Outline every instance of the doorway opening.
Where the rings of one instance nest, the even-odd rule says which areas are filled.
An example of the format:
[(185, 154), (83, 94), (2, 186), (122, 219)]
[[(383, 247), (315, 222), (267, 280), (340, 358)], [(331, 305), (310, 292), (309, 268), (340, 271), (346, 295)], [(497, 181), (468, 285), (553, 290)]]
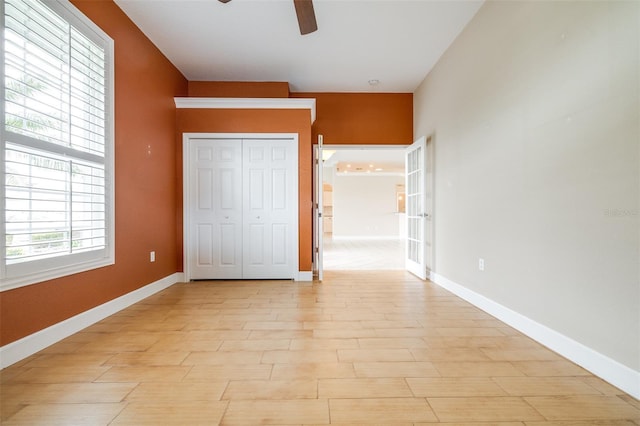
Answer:
[(323, 256), (322, 263), (325, 271), (340, 270), (405, 270), (406, 227), (405, 204), (405, 147), (391, 146), (323, 146), (323, 193), (322, 200)]

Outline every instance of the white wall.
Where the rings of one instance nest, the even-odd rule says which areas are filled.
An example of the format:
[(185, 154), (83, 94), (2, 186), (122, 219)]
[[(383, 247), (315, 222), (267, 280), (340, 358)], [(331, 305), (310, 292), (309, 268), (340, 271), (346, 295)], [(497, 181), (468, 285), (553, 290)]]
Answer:
[(399, 238), (399, 223), (396, 211), (396, 185), (404, 183), (404, 176), (389, 176), (353, 175), (349, 176), (335, 175), (333, 182), (333, 237), (374, 237)]
[[(640, 2), (486, 2), (414, 94), (414, 137), (435, 134), (435, 268), (436, 273), (558, 332), (635, 371), (640, 371), (640, 148), (640, 66)], [(484, 273), (477, 270), (480, 256), (486, 260)]]

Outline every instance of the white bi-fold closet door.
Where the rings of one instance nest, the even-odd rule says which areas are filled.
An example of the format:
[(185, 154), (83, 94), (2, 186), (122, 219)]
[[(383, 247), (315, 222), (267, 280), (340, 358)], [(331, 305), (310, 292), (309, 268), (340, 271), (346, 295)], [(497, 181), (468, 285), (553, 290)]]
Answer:
[(298, 271), (298, 231), (297, 138), (268, 138), (213, 138), (192, 137), (186, 141), (188, 154), (185, 214), (186, 222), (185, 263), (188, 279), (296, 279)]

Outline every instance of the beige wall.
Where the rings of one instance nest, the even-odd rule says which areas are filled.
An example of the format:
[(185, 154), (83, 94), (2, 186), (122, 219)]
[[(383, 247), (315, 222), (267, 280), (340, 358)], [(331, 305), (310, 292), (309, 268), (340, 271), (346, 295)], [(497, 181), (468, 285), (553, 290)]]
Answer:
[(397, 185), (404, 184), (404, 176), (390, 176), (386, 175), (370, 176), (349, 176), (342, 175), (333, 177), (333, 237), (372, 237), (399, 238), (400, 232), (396, 199)]
[[(490, 1), (485, 4), (414, 94), (414, 137), (435, 134), (435, 272), (595, 350), (635, 370), (640, 372), (640, 225), (639, 108), (640, 2), (506, 2)], [(478, 271), (479, 257), (485, 258), (485, 272)]]

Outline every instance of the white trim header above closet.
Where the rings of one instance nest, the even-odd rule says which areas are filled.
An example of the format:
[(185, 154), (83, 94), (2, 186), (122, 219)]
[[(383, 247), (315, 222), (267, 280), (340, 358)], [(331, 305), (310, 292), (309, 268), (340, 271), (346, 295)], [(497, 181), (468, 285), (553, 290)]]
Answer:
[(195, 97), (175, 97), (176, 108), (203, 109), (309, 109), (311, 116), (311, 123), (314, 124), (316, 117), (316, 99), (310, 98), (217, 98)]

